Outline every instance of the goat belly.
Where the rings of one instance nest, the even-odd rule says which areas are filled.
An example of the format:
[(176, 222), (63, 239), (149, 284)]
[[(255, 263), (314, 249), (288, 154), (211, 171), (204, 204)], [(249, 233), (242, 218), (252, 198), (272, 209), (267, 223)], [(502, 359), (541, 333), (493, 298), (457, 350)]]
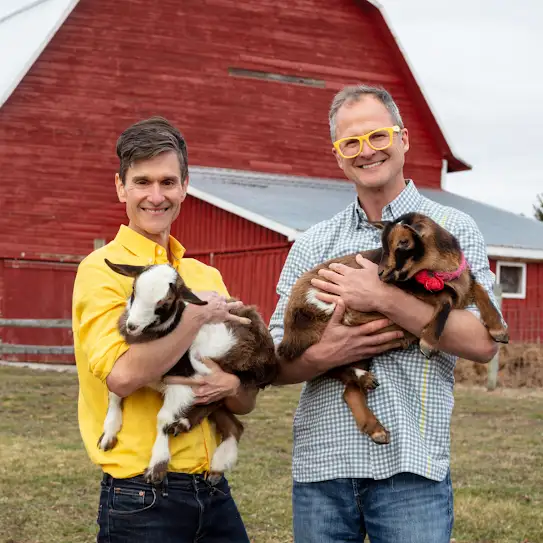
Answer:
[(165, 375), (172, 376), (188, 377), (192, 377), (195, 373), (194, 369), (191, 363), (187, 352), (182, 357)]
[(217, 361), (229, 352), (236, 344), (236, 340), (234, 335), (224, 323), (215, 323), (202, 326), (190, 348), (191, 353), (193, 353), (199, 358), (204, 357), (208, 357)]

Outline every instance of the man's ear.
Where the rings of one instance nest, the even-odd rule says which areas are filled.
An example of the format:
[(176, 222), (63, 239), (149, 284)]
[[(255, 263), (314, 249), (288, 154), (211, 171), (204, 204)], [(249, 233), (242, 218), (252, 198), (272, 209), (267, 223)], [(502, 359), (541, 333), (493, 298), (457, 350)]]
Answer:
[(402, 136), (401, 136), (404, 152), (408, 152), (410, 147), (409, 142), (409, 137), (407, 128), (402, 129)]
[(115, 178), (115, 182), (117, 194), (118, 198), (121, 203), (126, 203), (126, 190), (124, 185), (119, 175), (119, 173), (116, 173)]

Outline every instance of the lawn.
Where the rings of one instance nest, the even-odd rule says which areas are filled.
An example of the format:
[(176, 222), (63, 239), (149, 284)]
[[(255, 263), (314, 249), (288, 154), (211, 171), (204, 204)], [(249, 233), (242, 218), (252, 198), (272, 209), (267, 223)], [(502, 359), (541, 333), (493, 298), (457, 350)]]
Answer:
[[(0, 367), (0, 543), (77, 543), (94, 541), (98, 491), (99, 472), (89, 461), (82, 447), (76, 423), (77, 379), (73, 374)], [(490, 394), (481, 389), (458, 387), (453, 425), (453, 474), (456, 520), (454, 536), (456, 543), (543, 543), (543, 391), (522, 391), (500, 390)], [(260, 396), (256, 412), (245, 418), (246, 428), (238, 467), (230, 476), (231, 485), (252, 540), (257, 543), (286, 543), (291, 542), (290, 477), (291, 423), (299, 392), (298, 386), (267, 390)]]

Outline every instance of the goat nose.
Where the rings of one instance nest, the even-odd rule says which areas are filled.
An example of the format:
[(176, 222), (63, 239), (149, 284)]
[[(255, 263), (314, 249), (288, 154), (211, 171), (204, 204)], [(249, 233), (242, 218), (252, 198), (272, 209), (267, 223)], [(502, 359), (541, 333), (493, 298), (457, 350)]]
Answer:
[(127, 330), (132, 332), (132, 331), (136, 330), (137, 326), (135, 324), (131, 323), (127, 323), (126, 326)]

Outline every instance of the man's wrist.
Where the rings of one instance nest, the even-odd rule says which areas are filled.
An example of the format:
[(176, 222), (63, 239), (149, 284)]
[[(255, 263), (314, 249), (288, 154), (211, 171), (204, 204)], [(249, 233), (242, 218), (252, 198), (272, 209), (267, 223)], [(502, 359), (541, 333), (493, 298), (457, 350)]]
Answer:
[(395, 286), (383, 283), (381, 287), (380, 294), (376, 298), (376, 305), (375, 310), (380, 313), (388, 317), (392, 307), (394, 306), (394, 295), (397, 288)]

